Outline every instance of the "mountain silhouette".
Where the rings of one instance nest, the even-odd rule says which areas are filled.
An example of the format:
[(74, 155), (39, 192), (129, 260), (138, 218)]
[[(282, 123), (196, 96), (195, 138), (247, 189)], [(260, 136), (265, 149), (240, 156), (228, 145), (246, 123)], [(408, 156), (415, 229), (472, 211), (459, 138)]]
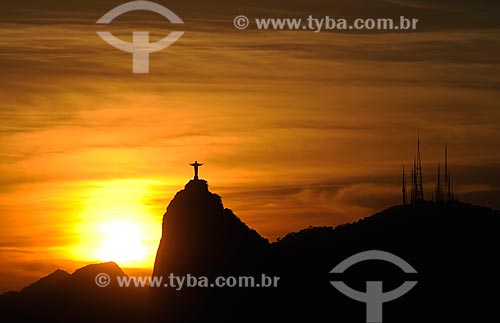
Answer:
[(213, 272), (219, 272), (244, 271), (254, 266), (256, 258), (259, 258), (268, 246), (268, 240), (260, 236), (256, 231), (251, 229), (236, 216), (230, 209), (224, 208), (221, 197), (209, 191), (207, 182), (203, 180), (191, 180), (184, 189), (177, 193), (169, 205), (163, 219), (162, 235), (155, 262), (153, 276), (167, 276), (171, 273), (209, 274)]
[[(374, 262), (356, 265), (344, 279), (354, 288), (364, 292), (366, 280), (383, 281), (388, 291), (395, 288), (411, 278), (419, 281), (416, 288), (400, 299), (384, 305), (384, 322), (422, 322), (426, 321), (465, 322), (498, 318), (495, 308), (500, 302), (500, 286), (498, 254), (500, 243), (500, 213), (495, 210), (463, 203), (445, 203), (422, 202), (418, 204), (392, 207), (357, 222), (336, 227), (314, 227), (289, 234), (272, 245), (274, 258), (279, 267), (284, 289), (291, 288), (288, 292), (280, 293), (282, 310), (279, 317), (294, 320), (299, 317), (318, 320), (331, 312), (332, 320), (337, 319), (341, 322), (364, 322), (365, 304), (357, 302), (332, 289), (327, 283), (334, 277), (328, 272), (347, 257), (366, 250), (382, 250), (395, 254), (412, 264), (418, 271), (417, 277), (407, 277), (394, 265)], [(310, 297), (297, 297), (296, 289)], [(304, 308), (312, 309), (306, 315)]]
[[(58, 270), (43, 278), (18, 292), (9, 292), (0, 296), (0, 310), (6, 322), (137, 322), (143, 317), (145, 297), (146, 293), (138, 288), (118, 288), (116, 276), (126, 276), (119, 266), (112, 262), (105, 263), (89, 265), (77, 270), (71, 275), (62, 270)], [(95, 282), (95, 276), (102, 273), (110, 277), (110, 285), (105, 288), (98, 287)]]
[(63, 270), (58, 269), (49, 275), (26, 287), (20, 292), (27, 296), (33, 297), (34, 296), (45, 296), (53, 292), (55, 288), (59, 286), (70, 277), (70, 274)]
[[(268, 252), (269, 242), (241, 221), (230, 209), (224, 208), (221, 197), (210, 192), (206, 180), (193, 179), (171, 201), (163, 218), (162, 235), (155, 262), (153, 276), (167, 279), (170, 274), (178, 276), (190, 275), (207, 277), (212, 280), (219, 276), (256, 275), (263, 271)], [(240, 314), (255, 306), (255, 301), (259, 299), (253, 290), (191, 288), (180, 290), (172, 287), (151, 288), (151, 294), (158, 321), (168, 320), (178, 322), (192, 322), (212, 320), (227, 321), (238, 319), (245, 321), (251, 318), (242, 319)]]
[[(59, 270), (18, 292), (9, 292), (0, 296), (1, 317), (7, 322), (201, 322), (366, 322), (366, 304), (350, 299), (331, 286), (331, 280), (339, 280), (364, 293), (367, 281), (383, 281), (384, 292), (391, 291), (409, 279), (418, 281), (416, 287), (403, 297), (383, 305), (384, 322), (412, 323), (431, 321), (455, 322), (498, 321), (497, 307), (500, 303), (500, 263), (498, 259), (500, 240), (500, 211), (459, 202), (447, 203), (425, 202), (403, 206), (395, 206), (353, 223), (332, 227), (311, 227), (287, 235), (272, 244), (241, 221), (231, 210), (224, 208), (220, 196), (210, 192), (206, 180), (191, 180), (171, 201), (163, 218), (162, 235), (154, 267), (154, 276), (166, 278), (171, 274), (201, 276), (213, 279), (219, 276), (248, 276), (258, 279), (263, 275), (280, 277), (277, 288), (230, 288), (191, 287), (178, 290), (172, 287), (120, 288), (114, 283), (105, 288), (96, 287), (94, 277), (103, 271), (113, 277), (125, 275), (115, 263), (109, 263), (87, 266), (70, 274)], [(355, 265), (343, 274), (330, 274), (331, 270), (346, 258), (366, 250), (382, 250), (400, 256), (417, 270), (418, 274), (406, 274), (392, 264), (379, 261), (369, 261)]]

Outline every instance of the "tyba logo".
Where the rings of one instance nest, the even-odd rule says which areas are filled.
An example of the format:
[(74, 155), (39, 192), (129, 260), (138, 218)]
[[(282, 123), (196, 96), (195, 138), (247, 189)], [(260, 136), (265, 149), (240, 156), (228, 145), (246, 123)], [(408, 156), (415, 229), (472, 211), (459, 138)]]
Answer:
[[(383, 292), (383, 281), (366, 281), (366, 292), (364, 293), (353, 289), (341, 281), (330, 281), (334, 287), (345, 295), (357, 301), (366, 303), (367, 313), (367, 323), (379, 323), (383, 322), (382, 317), (383, 303), (392, 301), (404, 295), (412, 289), (418, 283), (415, 281), (407, 281), (397, 288), (389, 292)], [(343, 261), (329, 272), (337, 274), (342, 273), (355, 264), (368, 260), (382, 260), (393, 264), (399, 267), (406, 273), (417, 274), (416, 270), (404, 260), (390, 253), (376, 250), (372, 250), (356, 254), (348, 258)]]
[[(96, 33), (105, 41), (114, 47), (123, 51), (133, 54), (133, 74), (145, 74), (149, 73), (149, 54), (165, 49), (179, 39), (185, 33), (180, 31), (174, 31), (159, 41), (152, 43), (149, 42), (149, 32), (139, 31), (133, 33), (133, 41), (130, 43), (120, 40), (109, 32), (101, 31)], [(166, 7), (150, 1), (132, 1), (116, 7), (107, 13), (98, 20), (96, 24), (109, 24), (117, 17), (127, 12), (140, 10), (151, 11), (160, 14), (173, 24), (183, 24), (183, 20)]]

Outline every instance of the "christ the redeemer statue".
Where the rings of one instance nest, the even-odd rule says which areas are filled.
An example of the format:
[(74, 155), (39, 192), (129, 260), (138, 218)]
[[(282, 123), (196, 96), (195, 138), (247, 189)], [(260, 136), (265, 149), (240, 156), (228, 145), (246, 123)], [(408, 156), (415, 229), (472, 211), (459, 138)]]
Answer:
[(203, 165), (202, 163), (197, 163), (199, 162), (195, 161), (196, 162), (189, 165), (194, 167), (194, 180), (198, 180), (199, 179), (198, 174), (199, 167)]

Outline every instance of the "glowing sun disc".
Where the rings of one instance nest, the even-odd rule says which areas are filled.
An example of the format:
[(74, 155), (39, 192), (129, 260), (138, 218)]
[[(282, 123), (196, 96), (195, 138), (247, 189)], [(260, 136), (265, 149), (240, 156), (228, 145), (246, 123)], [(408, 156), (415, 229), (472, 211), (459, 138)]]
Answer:
[(110, 223), (101, 224), (101, 233), (106, 237), (103, 241), (101, 247), (97, 253), (97, 257), (102, 261), (112, 261), (123, 264), (131, 262), (144, 260), (146, 252), (146, 249), (142, 243), (140, 226), (138, 224), (131, 222), (114, 222)]

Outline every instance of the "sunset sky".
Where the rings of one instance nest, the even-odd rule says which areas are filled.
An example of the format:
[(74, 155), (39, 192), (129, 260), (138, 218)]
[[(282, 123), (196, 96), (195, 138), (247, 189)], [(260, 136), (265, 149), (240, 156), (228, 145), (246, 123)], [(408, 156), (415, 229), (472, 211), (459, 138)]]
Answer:
[[(288, 233), (312, 225), (335, 225), (352, 221), (401, 202), (401, 167), (412, 164), (418, 133), (421, 137), (425, 196), (431, 199), (437, 164), (444, 159), (444, 144), (448, 144), (450, 165), (458, 199), (500, 209), (500, 3), (496, 1), (419, 1), (415, 0), (215, 1), (160, 1), (185, 21), (184, 25), (173, 25), (155, 13), (130, 12), (105, 26), (94, 24), (101, 16), (126, 0), (89, 0), (78, 3), (59, 0), (2, 1), (0, 5), (0, 261), (0, 292), (20, 288), (58, 268), (70, 271), (89, 263), (115, 259), (123, 267), (151, 269), (161, 233), (162, 216), (169, 201), (192, 177), (191, 161), (203, 162), (199, 176), (209, 181), (210, 189), (247, 224), (272, 241)], [(233, 25), (233, 18), (241, 13), (251, 18), (326, 16), (343, 18), (418, 17), (418, 30), (411, 32), (260, 31), (253, 28), (238, 31)], [(169, 48), (150, 55), (151, 74), (132, 74), (132, 55), (113, 48), (95, 34), (104, 29), (130, 42), (134, 31), (150, 31), (156, 41), (175, 29), (185, 31), (183, 37)], [(129, 253), (121, 255), (113, 245), (125, 239), (120, 232), (130, 239)]]

